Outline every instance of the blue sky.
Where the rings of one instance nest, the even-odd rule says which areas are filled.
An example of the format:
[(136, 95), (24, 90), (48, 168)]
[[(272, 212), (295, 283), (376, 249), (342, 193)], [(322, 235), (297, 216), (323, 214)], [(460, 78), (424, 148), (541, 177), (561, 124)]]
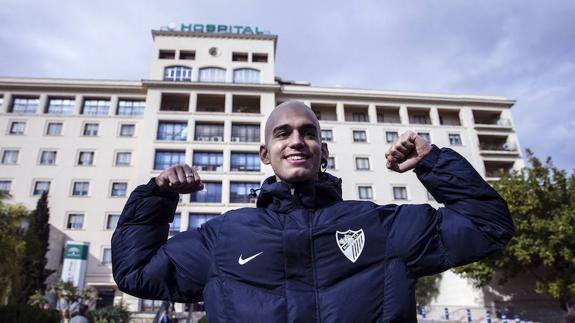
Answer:
[(522, 149), (530, 148), (540, 157), (552, 156), (556, 165), (564, 169), (575, 169), (575, 20), (575, 1), (533, 1), (527, 0), (485, 1), (320, 1), (222, 1), (218, 0), (156, 1), (76, 1), (4, 0), (0, 10), (0, 76), (15, 76), (114, 79), (141, 79), (147, 77), (152, 45), (150, 30), (171, 23), (217, 23), (259, 26), (279, 36), (277, 56), (276, 74), (286, 79), (306, 80), (317, 86), (335, 86), (410, 91), (498, 95), (517, 100), (512, 112)]

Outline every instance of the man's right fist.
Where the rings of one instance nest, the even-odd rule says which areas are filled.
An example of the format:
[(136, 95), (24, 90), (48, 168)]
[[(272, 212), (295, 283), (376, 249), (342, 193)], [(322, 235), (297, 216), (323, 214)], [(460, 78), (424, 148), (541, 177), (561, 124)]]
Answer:
[(155, 179), (156, 183), (160, 189), (170, 191), (181, 194), (188, 194), (202, 190), (204, 186), (196, 170), (185, 163), (181, 165), (176, 165), (162, 171)]

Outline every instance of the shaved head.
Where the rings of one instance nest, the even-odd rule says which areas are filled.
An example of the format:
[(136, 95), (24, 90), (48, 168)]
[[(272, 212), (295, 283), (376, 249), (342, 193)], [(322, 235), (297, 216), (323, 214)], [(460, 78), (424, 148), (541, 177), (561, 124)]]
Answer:
[(265, 140), (266, 146), (269, 141), (270, 136), (272, 131), (275, 127), (277, 123), (285, 113), (303, 113), (307, 115), (317, 128), (319, 137), (320, 131), (320, 127), (319, 122), (315, 114), (312, 109), (302, 102), (295, 100), (290, 100), (282, 103), (275, 108), (271, 113), (268, 118), (266, 122), (265, 129)]
[(260, 145), (260, 160), (267, 165), (271, 165), (278, 181), (297, 182), (317, 179), (322, 161), (327, 161), (329, 155), (327, 144), (321, 142), (321, 133), (319, 121), (312, 109), (300, 101), (286, 101), (275, 108), (268, 117), (265, 127), (265, 143)]

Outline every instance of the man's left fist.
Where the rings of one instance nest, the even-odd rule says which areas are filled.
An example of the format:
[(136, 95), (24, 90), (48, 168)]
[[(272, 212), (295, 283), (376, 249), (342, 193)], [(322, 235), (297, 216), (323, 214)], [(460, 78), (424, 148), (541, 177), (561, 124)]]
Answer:
[(411, 130), (400, 135), (386, 153), (385, 156), (387, 160), (387, 168), (402, 173), (412, 169), (431, 151), (432, 147), (430, 143)]

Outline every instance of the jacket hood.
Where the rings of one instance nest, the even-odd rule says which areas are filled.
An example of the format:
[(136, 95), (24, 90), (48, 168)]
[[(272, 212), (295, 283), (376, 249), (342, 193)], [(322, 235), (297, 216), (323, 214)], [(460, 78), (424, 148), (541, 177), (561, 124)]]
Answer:
[(325, 172), (320, 172), (318, 180), (291, 183), (285, 182), (278, 182), (275, 176), (268, 177), (262, 184), (257, 201), (257, 207), (269, 208), (274, 211), (281, 212), (288, 212), (295, 208), (318, 209), (342, 200), (342, 196), (341, 179)]

